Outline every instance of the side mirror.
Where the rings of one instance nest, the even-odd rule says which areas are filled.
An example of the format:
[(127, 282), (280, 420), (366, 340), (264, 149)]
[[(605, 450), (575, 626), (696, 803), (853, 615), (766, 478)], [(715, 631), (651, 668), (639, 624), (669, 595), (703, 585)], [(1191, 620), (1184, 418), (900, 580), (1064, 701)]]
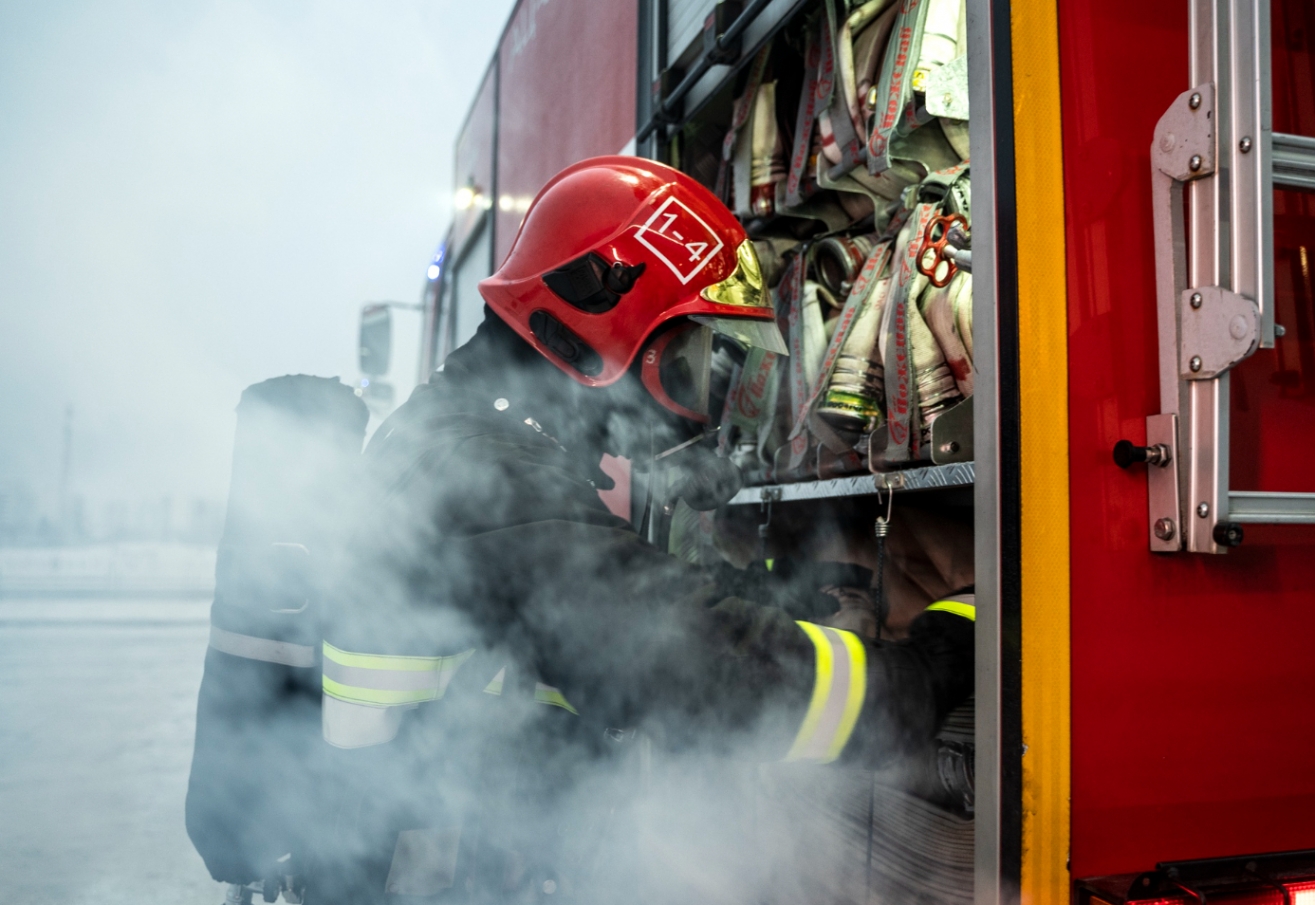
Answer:
[(392, 322), (390, 308), (385, 304), (369, 304), (362, 308), (359, 335), (359, 365), (361, 372), (371, 377), (385, 375), (389, 370), (391, 359)]

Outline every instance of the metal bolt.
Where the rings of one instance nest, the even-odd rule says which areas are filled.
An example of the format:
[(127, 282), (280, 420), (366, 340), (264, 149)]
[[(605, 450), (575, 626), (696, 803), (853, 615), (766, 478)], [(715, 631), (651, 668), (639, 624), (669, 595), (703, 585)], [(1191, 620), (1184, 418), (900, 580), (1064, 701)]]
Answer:
[(1202, 100), (1201, 96), (1199, 92), (1194, 92), (1189, 99), (1189, 107), (1194, 110), (1199, 108)]
[(1204, 518), (1208, 517), (1210, 510), (1210, 505), (1206, 502), (1200, 502), (1196, 508), (1196, 513), (1200, 518)]
[(960, 447), (958, 441), (953, 441), (943, 444), (939, 447), (939, 451), (943, 453), (955, 453), (959, 451)]
[(1154, 532), (1156, 537), (1163, 541), (1168, 541), (1172, 539), (1176, 532), (1176, 527), (1174, 521), (1168, 518), (1160, 518), (1154, 524)]
[(1286, 336), (1286, 330), (1284, 326), (1280, 324), (1274, 324), (1274, 330), (1275, 336), (1280, 338)]
[(1244, 136), (1239, 143), (1239, 148), (1242, 153), (1249, 153), (1252, 148), (1252, 140), (1250, 136)]
[(1202, 305), (1202, 295), (1198, 292), (1192, 294), (1190, 298), (1190, 306), (1194, 309), (1200, 309)]
[(1199, 171), (1201, 169), (1203, 161), (1200, 155), (1192, 155), (1189, 161), (1189, 169), (1193, 172)]
[(509, 402), (506, 398), (500, 397), (494, 400), (493, 406), (498, 411), (506, 411), (509, 407)]
[(1200, 372), (1202, 368), (1203, 364), (1200, 356), (1193, 356), (1190, 360), (1189, 364), (1190, 370), (1194, 373)]

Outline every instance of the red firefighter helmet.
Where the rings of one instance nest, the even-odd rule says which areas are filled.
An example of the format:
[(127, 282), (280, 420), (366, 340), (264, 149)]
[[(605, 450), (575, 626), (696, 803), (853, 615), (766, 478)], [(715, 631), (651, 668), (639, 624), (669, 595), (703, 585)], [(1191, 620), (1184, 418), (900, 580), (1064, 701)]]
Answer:
[(752, 243), (730, 211), (705, 187), (672, 167), (637, 157), (607, 156), (580, 161), (555, 176), (534, 198), (506, 260), (495, 274), (479, 283), (480, 292), (493, 311), (539, 352), (580, 383), (598, 388), (619, 380), (643, 348), (641, 379), (661, 404), (682, 415), (705, 421), (712, 330), (783, 355), (786, 351)]

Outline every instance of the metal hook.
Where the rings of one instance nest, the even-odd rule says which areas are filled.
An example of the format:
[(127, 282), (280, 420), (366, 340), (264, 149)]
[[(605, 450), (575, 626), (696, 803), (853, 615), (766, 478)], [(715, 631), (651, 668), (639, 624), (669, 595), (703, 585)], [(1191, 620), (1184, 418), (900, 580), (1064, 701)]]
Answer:
[[(893, 504), (894, 488), (887, 486), (886, 491), (886, 511), (884, 516), (878, 515), (875, 521), (874, 531), (877, 538), (881, 539), (887, 536), (893, 511)], [(878, 508), (881, 504), (882, 494), (879, 488), (877, 492), (878, 502)]]
[[(884, 577), (884, 570), (886, 555), (885, 546), (893, 510), (894, 489), (887, 485), (886, 489), (885, 516), (878, 514), (875, 520), (874, 531), (876, 542), (876, 560), (875, 579), (872, 592), (877, 619), (877, 639), (880, 640), (885, 629), (888, 607), (885, 600)], [(877, 492), (879, 511), (881, 504), (881, 492), (880, 487)]]

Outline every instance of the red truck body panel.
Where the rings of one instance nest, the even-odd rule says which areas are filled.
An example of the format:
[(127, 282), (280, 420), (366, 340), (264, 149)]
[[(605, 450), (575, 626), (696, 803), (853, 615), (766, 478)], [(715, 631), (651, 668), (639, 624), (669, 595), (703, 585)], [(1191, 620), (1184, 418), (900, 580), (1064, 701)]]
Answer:
[(518, 6), (504, 34), (498, 50), (499, 92), (497, 159), (497, 195), (494, 264), (496, 269), (509, 252), (529, 201), (550, 178), (566, 166), (586, 157), (619, 153), (635, 135), (638, 9), (636, 2), (602, 3), (584, 0), (524, 0)]
[[(1146, 415), (1160, 412), (1149, 148), (1156, 121), (1174, 98), (1188, 87), (1188, 4), (1109, 0), (1065, 0), (1060, 6), (1068, 276), (1072, 611), (1072, 876), (1079, 877), (1147, 869), (1157, 861), (1315, 847), (1315, 721), (1310, 718), (1315, 687), (1315, 557), (1311, 556), (1312, 528), (1246, 526), (1246, 544), (1223, 556), (1148, 553), (1146, 478), (1137, 468), (1122, 472), (1111, 460), (1111, 448), (1121, 437), (1144, 443)], [(1257, 353), (1234, 377), (1233, 487), (1315, 491), (1314, 353), (1299, 320), (1311, 321), (1310, 282), (1294, 293), (1293, 266), (1314, 243), (1311, 197), (1278, 202), (1279, 319), (1290, 331), (1277, 350)], [(1312, 15), (1298, 0), (1274, 3), (1275, 44), (1290, 40), (1290, 26)], [(1275, 110), (1288, 103), (1276, 60)], [(1307, 21), (1302, 51), (1308, 87), (1311, 31)], [(1301, 106), (1307, 130), (1311, 124), (1309, 98)], [(1276, 114), (1276, 129), (1299, 131)]]

